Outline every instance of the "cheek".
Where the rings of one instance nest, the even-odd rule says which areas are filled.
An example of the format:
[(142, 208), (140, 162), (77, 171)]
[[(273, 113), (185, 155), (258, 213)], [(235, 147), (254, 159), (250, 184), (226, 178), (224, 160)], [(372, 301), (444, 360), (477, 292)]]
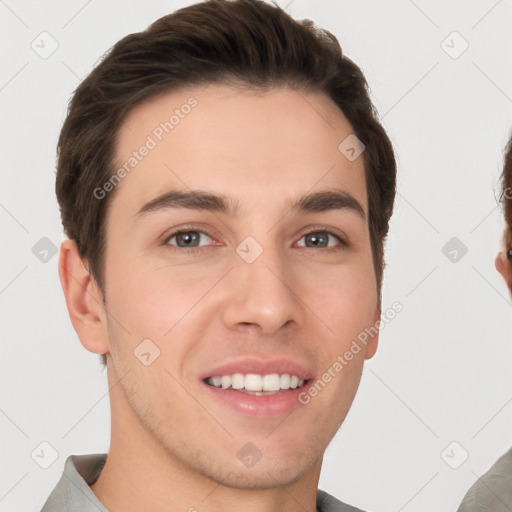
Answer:
[(374, 323), (378, 302), (375, 279), (371, 265), (360, 264), (341, 266), (337, 268), (325, 269), (321, 272), (309, 273), (312, 277), (304, 281), (302, 293), (306, 304), (324, 325), (327, 338), (333, 340), (334, 346), (349, 342), (368, 326)]
[(130, 263), (126, 261), (111, 269), (108, 293), (108, 310), (130, 333), (134, 341), (148, 338), (153, 340), (163, 351), (167, 345), (173, 345), (172, 341), (186, 330), (193, 330), (199, 328), (195, 324), (197, 313), (206, 303), (201, 301), (219, 278), (215, 275), (199, 277), (197, 273), (159, 264), (153, 265), (141, 259), (136, 259)]

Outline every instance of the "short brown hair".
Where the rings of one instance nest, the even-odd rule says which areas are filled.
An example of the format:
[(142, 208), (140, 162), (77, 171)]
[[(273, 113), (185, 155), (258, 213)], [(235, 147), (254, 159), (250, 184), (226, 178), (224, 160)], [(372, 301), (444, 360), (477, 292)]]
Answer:
[(368, 85), (362, 71), (344, 55), (335, 36), (326, 30), (316, 27), (311, 20), (295, 20), (282, 9), (259, 0), (207, 0), (176, 11), (157, 20), (144, 31), (128, 35), (115, 44), (74, 92), (58, 142), (57, 152), (58, 156), (56, 191), (65, 233), (76, 242), (80, 255), (86, 260), (105, 301), (103, 270), (105, 247), (105, 220), (109, 201), (115, 191), (99, 201), (93, 194), (94, 189), (109, 180), (114, 173), (116, 140), (121, 124), (129, 112), (142, 102), (179, 88), (217, 83), (262, 90), (285, 86), (299, 91), (324, 93), (336, 103), (350, 123), (356, 136), (366, 146), (363, 155), (368, 196), (369, 228), (379, 301), (384, 267), (384, 242), (387, 235), (396, 192), (396, 165), (392, 145), (379, 120), (369, 96)]

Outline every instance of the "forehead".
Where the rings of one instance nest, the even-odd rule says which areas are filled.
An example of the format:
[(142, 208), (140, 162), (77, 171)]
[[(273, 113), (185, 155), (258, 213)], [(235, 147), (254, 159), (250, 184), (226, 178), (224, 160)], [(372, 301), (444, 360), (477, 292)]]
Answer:
[(339, 149), (340, 143), (353, 134), (352, 127), (336, 104), (328, 96), (319, 93), (311, 94), (283, 88), (265, 92), (246, 91), (218, 85), (189, 88), (159, 96), (133, 109), (126, 118), (118, 134), (116, 149), (116, 169), (126, 169), (117, 185), (111, 208), (117, 208), (125, 216), (132, 216), (142, 205), (169, 190), (201, 189), (219, 193), (235, 198), (244, 207), (272, 209), (276, 205), (310, 192), (332, 188), (347, 190), (359, 200), (365, 210), (367, 201), (363, 157), (350, 161)]

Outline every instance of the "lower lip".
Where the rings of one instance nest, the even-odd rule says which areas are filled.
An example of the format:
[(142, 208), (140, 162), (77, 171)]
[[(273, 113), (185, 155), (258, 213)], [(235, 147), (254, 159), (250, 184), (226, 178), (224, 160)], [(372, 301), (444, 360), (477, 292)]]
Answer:
[(207, 388), (206, 390), (214, 399), (238, 412), (253, 416), (262, 417), (276, 417), (288, 414), (302, 405), (299, 399), (299, 395), (307, 388), (304, 386), (294, 389), (284, 390), (272, 395), (266, 395), (258, 396), (249, 394), (231, 389), (223, 389), (212, 386), (202, 381), (202, 385)]

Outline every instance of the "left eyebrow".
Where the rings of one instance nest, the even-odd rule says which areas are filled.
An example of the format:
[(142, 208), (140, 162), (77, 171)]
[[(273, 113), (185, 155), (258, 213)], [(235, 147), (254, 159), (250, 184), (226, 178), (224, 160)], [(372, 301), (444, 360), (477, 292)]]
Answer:
[(351, 194), (344, 190), (337, 190), (335, 191), (323, 191), (303, 196), (293, 205), (292, 210), (296, 211), (313, 212), (322, 212), (332, 210), (341, 210), (345, 209), (353, 212), (357, 214), (365, 221), (366, 215), (364, 209), (358, 200)]
[[(218, 212), (237, 217), (240, 211), (240, 202), (222, 194), (217, 194), (197, 190), (187, 191), (171, 190), (145, 203), (135, 215), (137, 219), (152, 212), (170, 209), (178, 209), (182, 208)], [(302, 196), (292, 205), (291, 210), (297, 212), (323, 212), (333, 210), (345, 210), (354, 212), (365, 221), (366, 217), (365, 211), (359, 201), (352, 195), (345, 190), (337, 189), (318, 192)]]

